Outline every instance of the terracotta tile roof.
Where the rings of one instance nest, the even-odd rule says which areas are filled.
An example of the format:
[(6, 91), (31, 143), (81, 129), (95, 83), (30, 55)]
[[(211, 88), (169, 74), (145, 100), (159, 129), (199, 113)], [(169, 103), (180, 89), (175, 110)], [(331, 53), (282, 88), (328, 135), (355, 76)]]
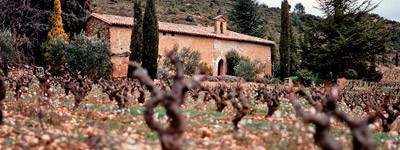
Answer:
[[(239, 33), (227, 30), (224, 34), (215, 34), (214, 31), (214, 27), (209, 27), (199, 26), (180, 24), (161, 22), (158, 23), (159, 27), (159, 31), (162, 32), (168, 32), (182, 34), (200, 36), (227, 40), (231, 40), (249, 42), (256, 43), (260, 44), (275, 45), (275, 42), (273, 41), (268, 40)], [(91, 16), (103, 21), (108, 24), (111, 25), (122, 26), (126, 26), (130, 27), (133, 26), (133, 18), (120, 16), (103, 14), (93, 13)]]

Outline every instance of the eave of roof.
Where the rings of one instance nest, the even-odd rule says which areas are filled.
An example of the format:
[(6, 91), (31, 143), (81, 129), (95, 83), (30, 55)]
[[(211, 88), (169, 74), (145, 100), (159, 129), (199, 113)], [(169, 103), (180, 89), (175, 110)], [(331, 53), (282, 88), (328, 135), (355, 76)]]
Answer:
[[(265, 45), (275, 45), (275, 42), (273, 41), (268, 40), (243, 34), (228, 30), (226, 33), (222, 34), (215, 34), (214, 31), (214, 27), (194, 26), (192, 25), (178, 24), (162, 22), (158, 22), (159, 28), (159, 32), (164, 32), (181, 34), (213, 38), (227, 40), (247, 42)], [(96, 18), (110, 25), (115, 26), (121, 26), (132, 27), (134, 24), (133, 18), (113, 15), (110, 15), (94, 13), (90, 16)]]

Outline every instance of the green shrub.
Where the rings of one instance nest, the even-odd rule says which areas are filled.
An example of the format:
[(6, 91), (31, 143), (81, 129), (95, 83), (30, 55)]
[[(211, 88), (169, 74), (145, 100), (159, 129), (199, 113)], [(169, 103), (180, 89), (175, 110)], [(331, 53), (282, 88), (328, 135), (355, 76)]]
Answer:
[(264, 78), (270, 79), (274, 78), (272, 76), (266, 73), (264, 74)]
[(266, 65), (260, 62), (262, 61), (258, 60), (254, 61), (247, 60), (249, 59), (245, 59), (243, 60), (242, 60), (234, 67), (235, 73), (238, 76), (243, 78), (247, 81), (250, 81), (255, 78), (258, 74), (262, 73), (265, 69)]
[(292, 83), (295, 85), (297, 85), (301, 82), (300, 81), (298, 76), (290, 76), (292, 77), (288, 77), (292, 79)]
[(318, 74), (316, 74), (312, 72), (305, 69), (304, 69), (297, 71), (296, 75), (298, 78), (298, 83), (299, 83), (305, 86), (311, 86), (309, 85), (314, 84), (318, 85), (322, 83), (323, 81), (320, 75)]
[(249, 60), (239, 55), (237, 51), (233, 50), (232, 50), (230, 51), (226, 54), (227, 68), (227, 73), (225, 74), (230, 75), (237, 76), (237, 74), (235, 74), (235, 69), (233, 68), (238, 65), (240, 61), (245, 60)]
[(203, 62), (199, 64), (199, 68), (200, 74), (207, 74), (212, 75), (213, 71), (211, 67), (206, 64), (206, 63)]
[(283, 82), (278, 78), (271, 78), (271, 83), (274, 84), (282, 84)]
[[(200, 56), (201, 56), (200, 52), (196, 51), (193, 50), (187, 47), (183, 47), (181, 50), (176, 53), (176, 55), (178, 59), (182, 65), (185, 71), (185, 74), (189, 75), (193, 75), (198, 67), (199, 67)], [(163, 63), (163, 67), (165, 67), (169, 70), (174, 70), (174, 69), (168, 58), (164, 58)], [(178, 50), (178, 46), (176, 46), (175, 45), (174, 50)]]
[(314, 77), (312, 72), (304, 69), (300, 70), (296, 73), (296, 74), (298, 78), (300, 84), (304, 85), (305, 86), (309, 86), (311, 85), (313, 80), (314, 80)]
[(90, 78), (99, 78), (101, 77), (106, 78), (110, 77), (112, 70), (112, 63), (111, 65), (109, 46), (104, 39), (100, 39), (96, 37), (88, 37), (82, 34), (76, 36), (66, 44), (65, 42), (59, 39), (53, 44), (43, 46), (46, 52), (44, 58), (48, 58), (45, 62), (53, 68), (51, 70), (54, 75), (64, 75), (67, 71), (74, 74), (76, 70), (81, 71), (81, 74), (89, 77)]
[(46, 41), (45, 45), (44, 43), (41, 48), (46, 66), (50, 66), (51, 68), (50, 72), (51, 72), (52, 75), (61, 76), (62, 76), (66, 73), (67, 57), (66, 59), (67, 54), (66, 53), (68, 49), (68, 45), (63, 38), (57, 38), (56, 37), (55, 42), (51, 42), (49, 45)]

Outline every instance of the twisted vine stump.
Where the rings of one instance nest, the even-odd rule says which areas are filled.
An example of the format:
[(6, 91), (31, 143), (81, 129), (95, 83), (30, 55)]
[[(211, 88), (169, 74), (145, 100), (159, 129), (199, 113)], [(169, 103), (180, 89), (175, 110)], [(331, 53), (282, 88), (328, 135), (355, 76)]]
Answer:
[(28, 74), (26, 75), (24, 75), (18, 78), (16, 82), (15, 93), (15, 97), (17, 101), (21, 101), (20, 100), (22, 93), (23, 92), (27, 92), (22, 88), (26, 87), (29, 87), (31, 85), (33, 78), (29, 75), (29, 72), (27, 72)]
[(145, 101), (145, 92), (142, 86), (140, 85), (138, 88), (139, 93), (139, 97), (137, 99), (138, 103), (139, 103), (143, 104)]
[(226, 99), (228, 99), (223, 95), (225, 95), (225, 91), (226, 87), (219, 85), (215, 88), (217, 89), (213, 89), (209, 88), (207, 92), (211, 97), (211, 98), (215, 100), (215, 102), (217, 109), (218, 112), (222, 112), (223, 110), (227, 105)]
[(388, 115), (387, 117), (381, 113), (378, 114), (379, 118), (381, 118), (383, 130), (385, 132), (389, 132), (391, 129), (391, 125), (397, 118), (400, 114), (400, 113), (397, 109), (396, 113), (391, 107), (390, 109), (390, 101), (392, 97), (393, 96), (390, 95), (386, 96), (382, 105), (381, 104), (380, 112), (381, 112), (385, 111)]
[(50, 67), (48, 70), (44, 71), (45, 70), (41, 67), (35, 67), (34, 74), (39, 81), (39, 86), (42, 92), (41, 95), (46, 96), (44, 97), (50, 98), (51, 96), (50, 87), (51, 87), (49, 82), (48, 81), (51, 76), (50, 72), (49, 74)]
[(93, 84), (85, 77), (83, 77), (81, 76), (79, 71), (77, 71), (77, 76), (76, 80), (72, 79), (72, 81), (70, 80), (67, 86), (68, 90), (70, 90), (75, 97), (74, 96), (75, 101), (74, 106), (75, 109), (79, 107), (80, 102), (88, 95), (88, 92), (90, 92), (92, 88), (91, 84)]
[(231, 102), (233, 107), (237, 110), (237, 112), (232, 121), (234, 125), (234, 130), (236, 131), (239, 129), (238, 124), (242, 118), (250, 113), (250, 108), (247, 102), (247, 100), (244, 96), (242, 89), (242, 88), (239, 84), (234, 91), (233, 89), (230, 93), (229, 92), (228, 98)]
[(314, 136), (314, 139), (315, 143), (323, 149), (328, 150), (338, 150), (342, 149), (340, 145), (334, 140), (330, 137), (329, 133), (330, 129), (330, 116), (326, 114), (321, 111), (316, 114), (310, 115), (306, 114), (304, 110), (302, 109), (298, 99), (295, 94), (298, 94), (304, 96), (309, 101), (314, 102), (314, 100), (301, 89), (295, 93), (292, 87), (290, 94), (289, 99), (290, 102), (293, 106), (296, 112), (302, 119), (304, 123), (311, 123), (315, 125), (316, 129)]
[(70, 91), (71, 91), (74, 86), (73, 82), (72, 84), (72, 79), (69, 75), (68, 73), (65, 78), (62, 79), (61, 85), (64, 90), (66, 96), (68, 96)]
[[(267, 102), (268, 109), (268, 113), (267, 113), (266, 117), (271, 117), (274, 113), (275, 111), (279, 109), (280, 104), (281, 104), (279, 100), (279, 93), (276, 88), (275, 86), (275, 89), (271, 92), (273, 93), (270, 93), (268, 97), (269, 97), (269, 100)], [(268, 96), (266, 95), (265, 95), (266, 97)]]
[[(138, 79), (150, 92), (152, 97), (145, 105), (146, 109), (144, 114), (144, 118), (149, 128), (158, 132), (161, 145), (163, 150), (178, 150), (182, 149), (183, 136), (185, 125), (185, 118), (181, 110), (181, 106), (184, 102), (185, 94), (190, 89), (196, 86), (205, 77), (196, 76), (190, 81), (184, 81), (183, 78), (184, 72), (182, 67), (175, 56), (175, 51), (173, 51), (168, 54), (168, 58), (169, 58), (176, 69), (176, 74), (174, 78), (174, 82), (172, 85), (170, 90), (163, 91), (157, 86), (154, 83), (148, 75), (146, 70), (141, 67), (138, 63), (134, 62), (130, 62), (129, 65), (133, 68), (134, 72), (133, 77)], [(166, 109), (166, 113), (170, 120), (169, 126), (165, 127), (154, 120), (154, 108), (160, 104)]]
[(368, 150), (372, 150), (376, 149), (376, 147), (373, 141), (369, 138), (369, 134), (368, 125), (373, 123), (377, 118), (380, 112), (368, 112), (368, 117), (362, 120), (359, 120), (355, 118), (350, 117), (349, 115), (338, 109), (337, 104), (336, 104), (339, 93), (339, 91), (337, 87), (333, 87), (329, 92), (327, 97), (326, 98), (327, 103), (328, 105), (327, 109), (332, 112), (334, 116), (340, 120), (340, 121), (345, 123), (350, 129), (352, 136), (353, 149)]
[(113, 101), (115, 99), (119, 108), (119, 109), (123, 109), (125, 107), (125, 103), (122, 101), (123, 97), (121, 88), (119, 87), (115, 87), (115, 85), (110, 85), (107, 83), (103, 81), (101, 81), (99, 82), (102, 87), (102, 92), (107, 94), (109, 98), (110, 101)]
[(29, 88), (33, 81), (34, 76), (32, 71), (27, 69), (28, 68), (24, 68), (22, 71), (23, 75), (20, 75), (16, 80), (15, 90), (15, 94), (14, 96), (18, 105), (19, 111), (22, 111), (23, 109), (23, 101), (21, 99), (22, 93), (28, 91), (23, 87)]

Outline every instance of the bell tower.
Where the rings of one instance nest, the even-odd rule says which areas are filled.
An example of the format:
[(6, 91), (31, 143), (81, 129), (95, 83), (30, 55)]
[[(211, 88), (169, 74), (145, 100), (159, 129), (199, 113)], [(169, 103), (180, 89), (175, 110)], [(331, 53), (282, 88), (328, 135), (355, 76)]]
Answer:
[(217, 34), (225, 34), (227, 30), (227, 18), (222, 15), (220, 15), (218, 16), (214, 18), (213, 17), (214, 23), (214, 33)]

